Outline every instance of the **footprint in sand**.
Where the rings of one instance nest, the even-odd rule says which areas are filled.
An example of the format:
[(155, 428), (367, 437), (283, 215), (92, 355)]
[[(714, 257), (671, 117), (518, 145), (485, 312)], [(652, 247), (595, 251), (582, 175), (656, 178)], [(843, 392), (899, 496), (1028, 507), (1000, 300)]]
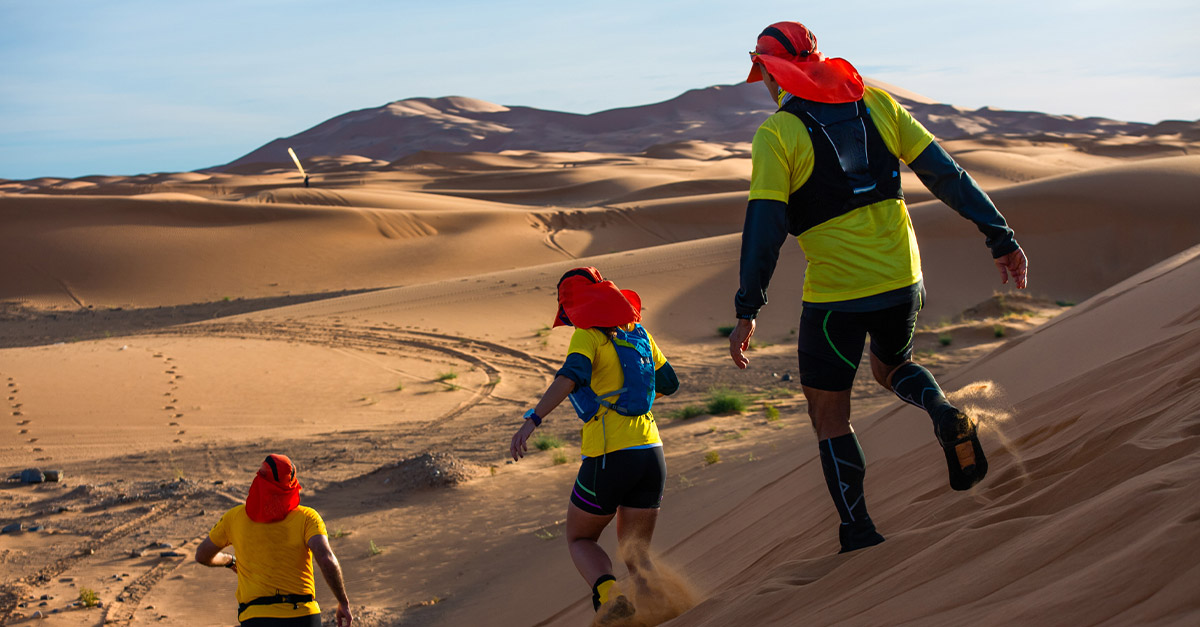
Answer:
[(175, 408), (175, 406), (171, 405), (168, 405), (164, 406), (165, 411), (166, 410), (174, 410)]
[(186, 430), (178, 430), (177, 433), (177, 435), (181, 435), (186, 433)]
[(16, 422), (17, 426), (23, 426), (28, 424), (32, 421), (28, 419), (27, 419)]
[(36, 442), (40, 439), (35, 437), (36, 438), (29, 438), (28, 441), (30, 443)]
[(26, 434), (28, 433), (28, 429), (21, 429), (20, 431), (19, 429), (19, 434)]
[(173, 422), (168, 423), (168, 426), (180, 426), (180, 423), (176, 422), (173, 421)]
[(21, 416), (24, 414), (20, 411), (13, 411), (12, 414), (14, 416)]

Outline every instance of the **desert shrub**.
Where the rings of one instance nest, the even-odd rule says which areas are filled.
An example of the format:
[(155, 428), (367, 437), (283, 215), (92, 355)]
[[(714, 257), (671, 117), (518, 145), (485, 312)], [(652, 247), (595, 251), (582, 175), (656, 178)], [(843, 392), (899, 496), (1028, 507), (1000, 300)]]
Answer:
[(710, 391), (706, 406), (707, 412), (713, 415), (717, 415), (744, 412), (747, 406), (747, 398), (745, 394), (739, 391), (727, 388), (714, 388)]
[(554, 448), (558, 448), (562, 447), (564, 443), (561, 440), (554, 436), (549, 434), (540, 434), (533, 439), (533, 444), (538, 450), (545, 451)]

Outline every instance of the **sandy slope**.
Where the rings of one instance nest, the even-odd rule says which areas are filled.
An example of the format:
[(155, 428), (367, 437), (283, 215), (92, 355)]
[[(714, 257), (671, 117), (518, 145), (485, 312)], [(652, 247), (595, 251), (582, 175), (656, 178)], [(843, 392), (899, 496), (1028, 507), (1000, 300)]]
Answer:
[[(1181, 155), (1195, 143), (1188, 126), (1108, 137), (1068, 132), (1087, 121), (1069, 120), (1040, 138), (979, 135), (946, 144), (991, 193), (1030, 254), (1032, 301), (1018, 301), (1000, 284), (978, 232), (904, 176), (930, 291), (917, 348), (944, 383), (987, 412), (993, 469), (988, 481), (967, 496), (950, 492), (925, 418), (859, 381), (855, 423), (872, 464), (868, 484), (872, 512), (890, 541), (854, 555), (836, 556), (834, 523), (797, 384), (777, 376), (793, 371), (802, 254), (786, 244), (748, 372), (731, 368), (718, 327), (729, 324), (749, 163), (746, 143), (677, 138), (631, 152), (416, 152), (394, 162), (355, 154), (313, 159), (313, 187), (279, 164), (242, 164), (218, 171), (0, 182), (0, 376), (7, 418), (0, 428), (0, 475), (31, 466), (63, 468), (66, 482), (33, 487), (0, 483), (0, 523), (43, 523), (49, 531), (0, 535), (0, 619), (65, 608), (83, 586), (97, 590), (105, 608), (55, 614), (43, 624), (226, 625), (234, 622), (229, 574), (159, 554), (158, 541), (188, 552), (223, 509), (238, 501), (265, 451), (287, 452), (301, 465), (306, 500), (325, 514), (364, 625), (587, 624), (591, 605), (561, 543), (564, 502), (573, 474), (578, 427), (558, 413), (542, 429), (566, 442), (557, 465), (553, 449), (507, 465), (503, 453), (519, 416), (551, 379), (570, 334), (550, 329), (556, 279), (566, 268), (589, 263), (644, 297), (646, 320), (686, 383), (682, 392), (659, 406), (671, 475), (656, 547), (702, 602), (673, 624), (1191, 624), (1200, 613), (1195, 599), (1197, 382), (1200, 157)], [(729, 385), (758, 395), (746, 414), (669, 421), (671, 411), (702, 403), (711, 385)], [(439, 109), (400, 112), (469, 125), (501, 110), (461, 99)], [(999, 113), (959, 114), (955, 120), (996, 122)], [(670, 105), (704, 108), (704, 91)], [(778, 422), (765, 418), (766, 403), (782, 411)], [(621, 110), (593, 125), (630, 115)]]

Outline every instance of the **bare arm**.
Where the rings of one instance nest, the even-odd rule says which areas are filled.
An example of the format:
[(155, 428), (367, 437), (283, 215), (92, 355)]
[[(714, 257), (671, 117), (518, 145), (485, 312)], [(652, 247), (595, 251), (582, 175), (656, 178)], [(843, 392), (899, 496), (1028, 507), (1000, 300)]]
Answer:
[[(195, 560), (200, 564), (211, 567), (230, 567), (235, 563), (234, 556), (230, 554), (221, 552), (222, 547), (217, 545), (207, 536), (197, 548), (195, 554)], [(237, 567), (233, 567), (235, 571)]]
[[(559, 375), (554, 380), (534, 409), (535, 413), (543, 418), (561, 404), (575, 388), (576, 383), (566, 376)], [(514, 435), (510, 444), (510, 452), (515, 460), (522, 458), (527, 450), (527, 440), (536, 427), (532, 419), (528, 419)]]
[(330, 546), (326, 535), (314, 535), (307, 543), (315, 561), (320, 569), (327, 584), (337, 599), (339, 604), (336, 614), (336, 618), (338, 627), (349, 627), (353, 619), (350, 609), (342, 572), (340, 565)]

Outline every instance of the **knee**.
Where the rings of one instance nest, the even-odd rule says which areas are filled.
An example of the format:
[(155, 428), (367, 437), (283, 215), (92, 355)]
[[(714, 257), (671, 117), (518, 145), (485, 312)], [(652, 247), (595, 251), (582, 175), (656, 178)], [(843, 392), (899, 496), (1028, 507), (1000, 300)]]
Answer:
[(872, 360), (872, 373), (878, 384), (888, 391), (892, 391), (892, 377), (894, 373), (904, 365), (912, 362), (908, 361), (895, 365), (888, 365), (874, 358)]

